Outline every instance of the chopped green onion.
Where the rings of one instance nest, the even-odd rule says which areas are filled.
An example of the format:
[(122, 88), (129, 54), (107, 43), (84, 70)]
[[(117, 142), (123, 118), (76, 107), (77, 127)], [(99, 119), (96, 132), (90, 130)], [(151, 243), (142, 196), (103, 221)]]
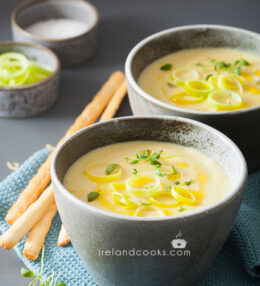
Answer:
[(181, 205), (178, 209), (178, 212), (181, 212), (185, 210)]
[(172, 64), (165, 64), (159, 68), (164, 71), (168, 71), (172, 69)]
[(106, 174), (109, 175), (114, 171), (120, 167), (120, 165), (115, 163), (111, 163), (113, 164), (109, 164), (106, 169)]
[(241, 74), (241, 67), (237, 67), (233, 69), (233, 71), (235, 74), (240, 76)]
[(228, 63), (223, 62), (225, 61), (220, 61), (216, 63), (214, 68), (216, 71), (218, 67), (219, 68), (221, 69), (229, 67), (231, 65)]
[(95, 200), (99, 197), (100, 194), (97, 192), (90, 192), (88, 195), (88, 202), (91, 202)]

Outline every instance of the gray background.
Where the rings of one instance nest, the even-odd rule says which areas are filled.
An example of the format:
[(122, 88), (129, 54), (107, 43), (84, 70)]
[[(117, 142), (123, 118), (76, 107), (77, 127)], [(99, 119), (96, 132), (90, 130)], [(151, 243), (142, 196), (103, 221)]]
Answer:
[[(155, 32), (171, 27), (190, 24), (219, 24), (236, 26), (255, 31), (260, 33), (260, 22), (259, 18), (260, 0), (136, 0), (91, 0), (100, 12), (99, 44), (97, 52), (92, 60), (79, 67), (63, 71), (61, 75), (61, 84), (59, 98), (56, 104), (47, 112), (40, 116), (31, 119), (17, 120), (0, 119), (0, 181), (11, 172), (6, 168), (6, 161), (15, 161), (22, 162), (33, 152), (45, 146), (46, 143), (55, 144), (99, 88), (100, 86), (115, 69), (124, 69), (125, 58), (132, 47), (143, 38)], [(0, 286), (17, 286), (28, 285), (28, 279), (20, 278), (19, 274), (22, 264), (13, 251), (7, 251), (0, 249)], [(13, 8), (22, 1), (16, 0), (1, 0), (0, 9), (0, 41), (11, 40), (10, 25), (10, 14)], [(122, 116), (132, 114), (126, 98), (116, 116)]]

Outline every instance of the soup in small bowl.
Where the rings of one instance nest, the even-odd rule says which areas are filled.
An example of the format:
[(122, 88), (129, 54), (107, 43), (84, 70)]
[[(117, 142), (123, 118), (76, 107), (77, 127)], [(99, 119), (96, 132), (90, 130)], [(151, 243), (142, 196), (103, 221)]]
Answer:
[(59, 147), (54, 156), (51, 171), (55, 197), (61, 219), (76, 250), (91, 275), (99, 285), (122, 285), (131, 286), (141, 282), (143, 286), (153, 285), (155, 280), (159, 285), (187, 285), (196, 284), (203, 276), (226, 240), (241, 204), (247, 176), (247, 169), (243, 155), (232, 141), (220, 132), (206, 125), (189, 119), (161, 116), (152, 117), (126, 117), (95, 124), (80, 131), (71, 137)]
[(214, 25), (194, 25), (175, 28), (163, 31), (146, 38), (135, 46), (129, 54), (125, 66), (128, 85), (128, 93), (132, 110), (135, 115), (169, 115), (180, 116), (197, 120), (215, 127), (230, 137), (241, 149), (246, 158), (249, 167), (249, 171), (253, 171), (260, 167), (260, 136), (256, 129), (260, 124), (260, 50), (259, 46), (260, 38), (258, 34), (241, 29), (230, 27)]

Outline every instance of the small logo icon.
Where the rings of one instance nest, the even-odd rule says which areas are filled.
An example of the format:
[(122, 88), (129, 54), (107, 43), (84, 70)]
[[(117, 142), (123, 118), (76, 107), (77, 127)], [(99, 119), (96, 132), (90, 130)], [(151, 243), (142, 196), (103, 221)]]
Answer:
[(182, 234), (181, 229), (180, 231), (176, 236), (176, 238), (171, 241), (171, 244), (174, 249), (183, 249), (187, 246), (187, 242), (186, 240), (181, 238)]

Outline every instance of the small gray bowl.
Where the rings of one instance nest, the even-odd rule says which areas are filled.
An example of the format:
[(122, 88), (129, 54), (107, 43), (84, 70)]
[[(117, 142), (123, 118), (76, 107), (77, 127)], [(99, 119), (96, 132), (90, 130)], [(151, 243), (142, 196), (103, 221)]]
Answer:
[(15, 87), (6, 87), (0, 86), (0, 117), (13, 118), (22, 118), (35, 116), (49, 109), (55, 102), (58, 96), (59, 80), (60, 64), (56, 55), (50, 50), (44, 47), (34, 44), (14, 42), (2, 42), (0, 45), (0, 54), (8, 52), (17, 52), (23, 54), (30, 60), (48, 67), (53, 70), (52, 74), (43, 80), (32, 84)]
[[(42, 45), (54, 51), (58, 56), (61, 61), (61, 66), (67, 68), (76, 66), (84, 62), (92, 56), (96, 50), (97, 38), (97, 29), (99, 18), (98, 12), (94, 6), (88, 2), (83, 0), (31, 0), (21, 3), (12, 13), (11, 18), (11, 22), (13, 39), (17, 41), (29, 42)], [(45, 39), (27, 32), (25, 29), (29, 26), (39, 21), (50, 19), (58, 19), (62, 18), (76, 20), (88, 24), (89, 26), (87, 31), (77, 36), (63, 39)]]
[[(247, 167), (243, 156), (240, 151), (232, 141), (220, 132), (204, 124), (188, 119), (167, 116), (155, 116), (151, 117), (124, 117), (95, 124), (80, 131), (68, 139), (57, 149), (52, 162), (51, 175), (57, 204), (60, 216), (74, 247), (88, 270), (98, 285), (115, 286), (152, 286), (161, 285), (168, 286), (172, 285), (179, 286), (195, 285), (203, 276), (223, 245), (230, 231), (239, 209), (242, 199), (247, 177)], [(216, 160), (224, 169), (227, 173), (231, 183), (231, 191), (226, 197), (207, 207), (189, 214), (181, 213), (176, 216), (155, 218), (133, 217), (101, 210), (81, 201), (66, 190), (62, 183), (65, 173), (73, 162), (88, 152), (96, 148), (115, 143), (135, 140), (152, 140), (170, 142), (193, 147), (200, 150)], [(186, 249), (174, 249), (179, 242), (175, 238), (180, 231), (187, 242)], [(133, 255), (116, 255), (116, 250), (124, 250)], [(182, 239), (181, 244), (185, 243)]]
[(128, 86), (128, 93), (132, 110), (135, 115), (151, 115), (156, 114), (180, 116), (197, 120), (213, 126), (227, 135), (240, 147), (247, 161), (250, 173), (260, 167), (260, 133), (256, 130), (260, 124), (260, 106), (240, 110), (221, 112), (208, 112), (192, 110), (168, 104), (153, 97), (147, 93), (137, 84), (137, 80), (140, 74), (145, 67), (155, 60), (170, 53), (183, 49), (207, 47), (224, 47), (243, 50), (260, 56), (260, 35), (252, 32), (237, 28), (217, 25), (193, 25), (174, 28), (157, 33), (145, 39), (139, 43), (132, 49), (127, 58), (125, 68)]

